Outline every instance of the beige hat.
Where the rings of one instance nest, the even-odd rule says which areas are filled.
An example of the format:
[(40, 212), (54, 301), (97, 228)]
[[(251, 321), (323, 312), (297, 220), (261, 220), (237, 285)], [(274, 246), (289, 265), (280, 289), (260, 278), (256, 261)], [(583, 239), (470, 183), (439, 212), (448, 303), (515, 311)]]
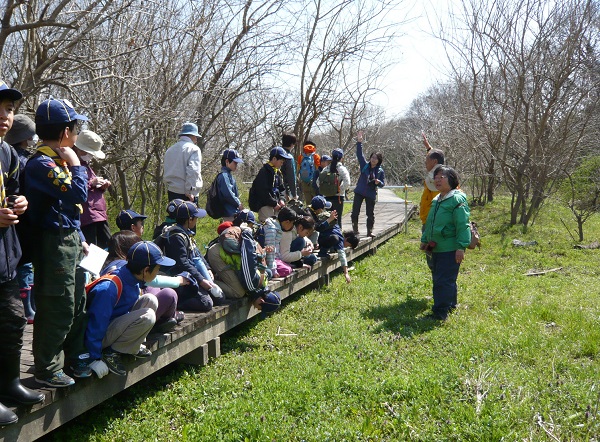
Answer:
[(82, 130), (78, 135), (75, 143), (75, 147), (92, 155), (96, 158), (101, 159), (105, 159), (105, 154), (101, 150), (103, 142), (100, 136), (94, 132), (89, 130)]

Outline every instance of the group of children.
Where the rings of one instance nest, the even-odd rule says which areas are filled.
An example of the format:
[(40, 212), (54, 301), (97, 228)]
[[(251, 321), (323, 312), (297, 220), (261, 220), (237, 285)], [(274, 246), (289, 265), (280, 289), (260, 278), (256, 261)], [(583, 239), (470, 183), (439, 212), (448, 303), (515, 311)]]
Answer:
[[(152, 241), (142, 241), (145, 216), (132, 210), (122, 210), (115, 221), (120, 231), (111, 236), (102, 194), (111, 183), (95, 175), (89, 164), (93, 158), (102, 158), (102, 140), (94, 133), (81, 128), (87, 117), (77, 113), (69, 101), (50, 97), (38, 106), (34, 122), (23, 120), (27, 137), (9, 146), (5, 141), (15, 119), (16, 103), (23, 95), (0, 81), (0, 204), (0, 249), (6, 264), (0, 272), (0, 329), (9, 342), (0, 353), (0, 400), (32, 405), (43, 400), (43, 395), (20, 385), (19, 371), (22, 336), (26, 322), (21, 301), (24, 292), (21, 274), (28, 277), (27, 291), (35, 285), (35, 300), (29, 303), (33, 325), (33, 350), (36, 382), (51, 387), (68, 387), (76, 381), (63, 370), (68, 367), (74, 377), (104, 376), (110, 372), (120, 375), (127, 374), (122, 359), (124, 355), (147, 359), (153, 353), (143, 344), (150, 331), (169, 332), (184, 318), (183, 310), (205, 312), (229, 299), (249, 296), (256, 307), (266, 313), (277, 309), (280, 303), (279, 295), (268, 288), (269, 280), (290, 274), (294, 268), (310, 267), (333, 251), (338, 253), (346, 280), (350, 282), (345, 247), (355, 248), (360, 240), (355, 233), (342, 234), (337, 210), (332, 210), (332, 200), (316, 194), (304, 210), (301, 204), (290, 207), (281, 170), (285, 162), (294, 159), (285, 148), (275, 147), (252, 185), (248, 206), (258, 213), (258, 223), (252, 211), (244, 209), (232, 173), (243, 160), (234, 149), (223, 151), (217, 188), (226, 212), (216, 238), (202, 254), (194, 240), (196, 223), (207, 213), (193, 202), (177, 198), (168, 202), (166, 221), (155, 229)], [(109, 249), (109, 254), (100, 277), (91, 283), (79, 264), (89, 249), (89, 242)], [(0, 403), (0, 426), (16, 422), (17, 416)], [(343, 152), (333, 152), (333, 161), (340, 160)], [(34, 145), (36, 150), (30, 157), (25, 148)], [(20, 145), (24, 148), (21, 157), (17, 151)], [(23, 234), (17, 235), (17, 224)]]

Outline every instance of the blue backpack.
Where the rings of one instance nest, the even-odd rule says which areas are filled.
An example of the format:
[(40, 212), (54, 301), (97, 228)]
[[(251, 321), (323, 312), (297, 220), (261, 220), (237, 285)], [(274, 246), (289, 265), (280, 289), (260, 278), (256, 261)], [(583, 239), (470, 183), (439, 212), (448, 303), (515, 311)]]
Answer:
[(309, 154), (303, 153), (303, 158), (301, 162), (300, 167), (299, 175), (301, 180), (305, 183), (311, 183), (315, 170), (314, 153)]

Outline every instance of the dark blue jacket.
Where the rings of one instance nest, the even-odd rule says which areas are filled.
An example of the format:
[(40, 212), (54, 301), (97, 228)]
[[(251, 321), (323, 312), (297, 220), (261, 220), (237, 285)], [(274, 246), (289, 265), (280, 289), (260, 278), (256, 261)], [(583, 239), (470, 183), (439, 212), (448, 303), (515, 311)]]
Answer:
[[(369, 162), (365, 158), (362, 149), (362, 143), (357, 142), (356, 147), (356, 153), (359, 163), (361, 172), (354, 192), (367, 198), (376, 199), (377, 195), (377, 188), (384, 186), (385, 182), (384, 169), (380, 166), (372, 168)], [(376, 178), (380, 181), (380, 185), (375, 185), (374, 180)]]
[(100, 359), (102, 354), (102, 342), (111, 321), (130, 312), (140, 295), (140, 286), (141, 282), (129, 271), (125, 265), (114, 272), (121, 280), (122, 284), (122, 290), (120, 298), (117, 303), (117, 286), (110, 280), (98, 282), (90, 291), (89, 295), (92, 300), (87, 310), (88, 316), (88, 320), (85, 335), (85, 345), (92, 359)]
[(231, 217), (237, 212), (240, 204), (239, 193), (236, 182), (229, 168), (223, 166), (220, 173), (217, 176), (217, 184), (219, 200), (223, 204), (224, 217)]
[(282, 199), (285, 189), (283, 182), (283, 176), (280, 170), (276, 171), (269, 161), (260, 169), (250, 189), (249, 202), (250, 209), (256, 211), (265, 206), (273, 207), (277, 206), (279, 200)]
[(68, 168), (63, 165), (63, 160), (47, 146), (41, 146), (28, 161), (24, 170), (24, 192), (29, 202), (27, 213), (31, 226), (42, 231), (47, 230), (58, 232), (62, 229), (77, 229), (82, 241), (86, 241), (80, 229), (80, 216), (82, 205), (87, 199), (88, 177), (85, 166), (75, 166)]
[[(9, 281), (16, 277), (16, 268), (21, 257), (21, 250), (17, 236), (15, 226), (11, 225), (0, 229), (0, 284)], [(0, 165), (4, 186), (5, 196), (19, 194), (19, 157), (13, 148), (5, 142), (1, 142), (0, 147)], [(0, 201), (3, 206), (4, 202)]]

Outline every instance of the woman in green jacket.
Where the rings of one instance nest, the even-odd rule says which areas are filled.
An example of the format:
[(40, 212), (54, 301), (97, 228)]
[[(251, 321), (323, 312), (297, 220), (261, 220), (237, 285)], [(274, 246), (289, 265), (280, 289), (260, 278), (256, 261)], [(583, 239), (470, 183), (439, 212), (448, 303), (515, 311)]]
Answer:
[(421, 249), (427, 253), (430, 258), (430, 267), (432, 272), (434, 305), (432, 309), (435, 319), (445, 320), (450, 312), (456, 308), (457, 302), (457, 286), (456, 282), (461, 262), (463, 261), (465, 250), (470, 243), (471, 232), (470, 234), (469, 221), (470, 211), (465, 194), (459, 188), (459, 177), (455, 170), (450, 167), (442, 166), (435, 171), (434, 178), (435, 187), (440, 193), (433, 199), (431, 209), (427, 218), (421, 240)]

